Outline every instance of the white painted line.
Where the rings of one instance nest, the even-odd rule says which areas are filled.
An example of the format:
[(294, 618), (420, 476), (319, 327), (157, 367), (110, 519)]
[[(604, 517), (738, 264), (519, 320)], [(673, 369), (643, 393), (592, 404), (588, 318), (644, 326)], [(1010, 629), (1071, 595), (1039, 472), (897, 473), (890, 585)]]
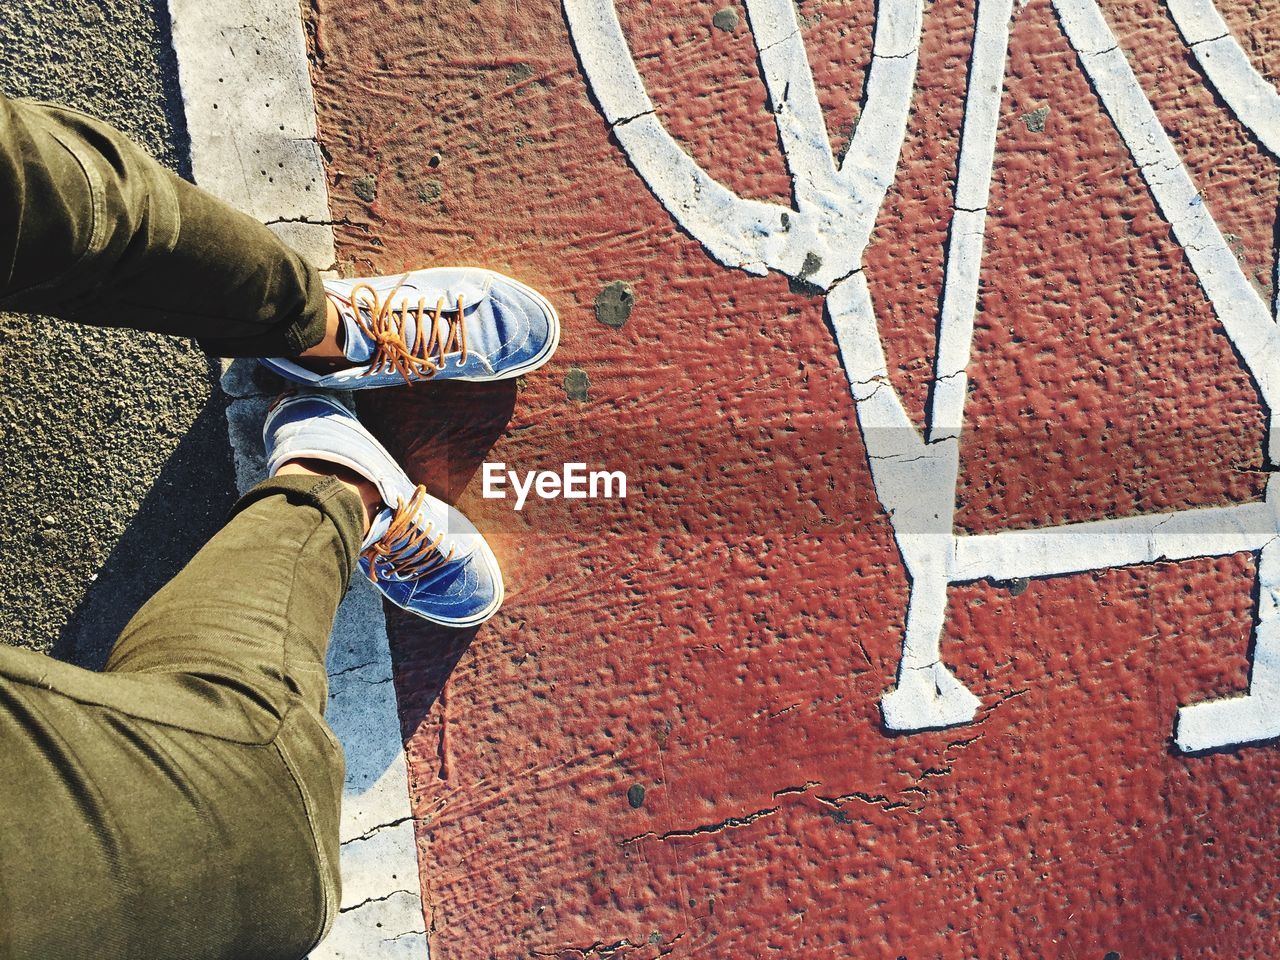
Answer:
[(1267, 502), (1251, 502), (1238, 505), (1074, 523), (1055, 527), (956, 537), (951, 582), (963, 582), (984, 578), (1007, 580), (1024, 577), (1042, 577), (1134, 565), (1258, 551), (1280, 536), (1280, 525), (1273, 509)]
[(844, 205), (836, 184), (837, 170), (800, 31), (795, 8), (790, 0), (747, 0), (746, 8), (759, 54), (764, 79), (785, 155), (792, 175), (795, 197), (799, 210), (820, 213), (825, 209), (837, 210)]
[[(1249, 697), (1185, 708), (1179, 718), (1179, 743), (1200, 748), (1256, 741), (1273, 728), (1258, 718), (1280, 714), (1280, 555), (1272, 506), (1280, 502), (1280, 477), (1271, 476), (1266, 503), (959, 539), (953, 527), (965, 393), (982, 262), (985, 219), (1001, 107), (1011, 0), (979, 0), (950, 237), (927, 441), (916, 430), (889, 378), (871, 290), (860, 265), (872, 225), (899, 162), (914, 85), (923, 8), (919, 0), (877, 0), (873, 52), (862, 111), (849, 148), (833, 179), (830, 149), (797, 16), (788, 0), (747, 0), (748, 15), (795, 195), (795, 211), (738, 197), (700, 168), (664, 129), (643, 86), (612, 0), (563, 0), (570, 31), (590, 87), (624, 152), (667, 211), (721, 263), (756, 274), (774, 270), (827, 291), (826, 310), (855, 403), (876, 495), (889, 516), (911, 586), (897, 687), (881, 700), (885, 725), (898, 731), (947, 726), (971, 720), (979, 703), (940, 661), (948, 584), (984, 576), (1040, 576), (1242, 551), (1261, 551), (1261, 601)], [(1269, 413), (1267, 462), (1280, 465), (1280, 329), (1235, 259), (1138, 82), (1095, 0), (1052, 0), (1065, 34), (1254, 382)], [(1280, 96), (1254, 71), (1209, 0), (1167, 0), (1179, 27), (1224, 100), (1265, 146), (1280, 140)]]
[[(1166, 0), (1168, 9), (1184, 40), (1204, 71), (1212, 88), (1230, 108), (1236, 118), (1262, 145), (1273, 158), (1280, 158), (1280, 93), (1258, 72), (1237, 40), (1233, 37), (1211, 0)], [(1273, 315), (1280, 320), (1280, 257), (1273, 264)]]
[(1280, 336), (1270, 311), (1246, 277), (1211, 216), (1094, 0), (1053, 0), (1062, 23), (1086, 73), (1121, 136), (1166, 221), (1170, 224), (1207, 298), (1258, 387), (1269, 414), (1268, 464), (1280, 465), (1280, 432), (1275, 421), (1280, 409)]
[[(296, 0), (235, 0), (217, 4), (201, 0), (169, 0), (173, 39), (192, 150), (192, 170), (199, 185), (264, 222), (319, 269), (331, 268), (336, 258), (300, 12)], [(379, 595), (359, 576), (339, 610), (331, 640), (329, 722), (346, 749), (347, 769), (341, 824), (343, 893), (340, 912), (327, 939), (311, 953), (311, 960), (422, 960), (428, 953), (407, 776), (384, 617)], [(264, 476), (261, 428), (268, 401), (251, 362), (237, 361), (228, 368), (222, 384), (231, 399), (227, 415), (239, 486), (244, 490)]]
[(1231, 34), (1211, 0), (1166, 0), (1167, 7), (1182, 36), (1206, 74), (1212, 88), (1230, 108), (1236, 119), (1257, 138), (1272, 157), (1280, 157), (1280, 94), (1256, 69), (1239, 43)]
[(565, 0), (564, 8), (574, 45), (604, 115), (631, 162), (663, 205), (720, 263), (759, 275), (773, 269), (825, 289), (861, 267), (861, 256), (896, 168), (913, 91), (921, 20), (921, 0), (884, 0), (880, 5), (865, 105), (843, 163), (837, 173), (798, 23), (789, 0), (751, 0), (747, 8), (797, 199), (796, 209), (739, 197), (704, 171), (665, 130), (644, 88), (612, 0)]
[(968, 388), (967, 370), (971, 357), (984, 241), (986, 214), (994, 162), (1013, 0), (980, 0), (978, 10), (959, 155), (936, 353), (932, 402), (929, 417), (929, 440), (960, 437)]

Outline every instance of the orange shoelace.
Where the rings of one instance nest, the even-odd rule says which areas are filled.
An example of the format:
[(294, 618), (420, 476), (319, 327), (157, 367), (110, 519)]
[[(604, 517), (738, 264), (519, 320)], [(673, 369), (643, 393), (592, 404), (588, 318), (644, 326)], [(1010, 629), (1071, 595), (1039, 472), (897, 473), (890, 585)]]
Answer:
[(445, 536), (443, 532), (431, 539), (432, 526), (429, 522), (424, 528), (413, 522), (418, 510), (427, 494), (425, 486), (419, 485), (407, 504), (402, 500), (398, 501), (390, 525), (380, 540), (372, 544), (361, 553), (369, 563), (369, 578), (372, 583), (378, 583), (378, 560), (388, 563), (395, 573), (406, 579), (416, 579), (450, 562), (454, 554), (452, 547), (447, 554), (442, 554), (439, 548)]
[[(392, 299), (400, 288), (399, 283), (384, 300), (369, 284), (361, 283), (352, 288), (349, 300), (335, 299), (339, 304), (350, 308), (359, 327), (373, 343), (375, 351), (368, 368), (361, 376), (396, 371), (408, 383), (433, 377), (445, 366), (447, 354), (457, 353), (459, 365), (465, 364), (468, 354), (463, 312), (463, 296), (458, 297), (456, 310), (446, 312), (444, 297), (438, 300), (434, 310), (428, 310), (424, 296), (413, 307), (406, 298), (395, 308), (391, 307)], [(406, 338), (407, 319), (414, 318), (416, 329), (415, 343), (410, 344)], [(442, 318), (447, 326), (447, 336), (441, 337), (440, 328)], [(423, 335), (426, 323), (430, 327), (429, 334)], [(359, 297), (362, 292), (367, 294), (366, 300)]]

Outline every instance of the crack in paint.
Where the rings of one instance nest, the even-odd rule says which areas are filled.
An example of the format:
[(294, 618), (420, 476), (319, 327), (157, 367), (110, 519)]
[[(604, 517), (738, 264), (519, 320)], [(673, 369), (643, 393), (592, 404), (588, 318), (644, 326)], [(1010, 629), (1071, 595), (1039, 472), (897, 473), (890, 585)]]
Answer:
[(654, 109), (649, 109), (636, 114), (620, 118), (610, 123), (610, 129), (616, 129), (616, 128), (630, 123), (645, 116), (650, 116), (655, 114)]
[(816, 796), (817, 800), (827, 806), (838, 809), (848, 802), (856, 800), (868, 805), (877, 806), (886, 811), (908, 808), (910, 804), (905, 801), (893, 800), (882, 794), (871, 794), (861, 791), (855, 791), (835, 797)]
[(619, 841), (618, 846), (626, 846), (644, 839), (652, 838), (662, 842), (672, 839), (679, 839), (722, 832), (728, 829), (734, 829), (749, 825), (761, 819), (777, 813), (781, 807), (776, 806), (756, 811), (740, 817), (730, 817), (716, 823), (698, 826), (690, 829), (674, 830), (659, 834), (648, 832)]
[(782, 796), (800, 794), (807, 792), (814, 787), (821, 785), (820, 781), (809, 780), (802, 785), (782, 788), (773, 792), (772, 797), (776, 799)]
[(898, 54), (891, 54), (873, 53), (873, 60), (902, 60), (911, 57), (915, 57), (918, 53), (918, 48), (914, 48), (906, 53)]
[(568, 945), (553, 949), (549, 951), (533, 950), (532, 955), (542, 957), (557, 957), (567, 951), (576, 952), (580, 957), (601, 956), (610, 956), (623, 948), (637, 949), (644, 947), (644, 943), (636, 943), (627, 938), (623, 938), (613, 942), (597, 941), (587, 947)]
[(767, 51), (791, 39), (800, 33), (800, 29), (798, 28), (762, 48), (758, 48), (758, 52), (761, 56)]
[(343, 669), (329, 674), (329, 679), (332, 680), (346, 675), (353, 672), (365, 669), (378, 664), (379, 660), (373, 660), (364, 663), (349, 667)]
[(303, 214), (299, 216), (274, 218), (262, 222), (267, 226), (283, 224), (295, 224), (312, 225), (325, 227), (342, 226), (354, 226), (355, 224), (347, 217), (331, 219), (315, 219)]
[(924, 454), (903, 459), (901, 455), (895, 454), (876, 455), (868, 454), (868, 459), (890, 461), (902, 464), (915, 462), (923, 460), (931, 460), (936, 459), (932, 454)]
[(396, 896), (403, 894), (413, 897), (413, 891), (405, 889), (398, 889), (384, 895), (369, 897), (362, 901), (351, 906), (340, 908), (339, 913), (347, 913), (358, 910), (366, 906), (374, 903), (385, 902)]
[(380, 679), (372, 680), (357, 676), (352, 676), (351, 679), (369, 686), (376, 686), (385, 684), (391, 682), (394, 678), (389, 675)]
[(871, 658), (865, 644), (855, 630), (853, 636), (854, 641), (859, 650), (866, 661), (868, 667), (874, 667), (874, 663)]
[(361, 835), (343, 840), (340, 845), (343, 846), (367, 840), (371, 838), (383, 830), (396, 827), (412, 821), (415, 818), (411, 815), (407, 815), (403, 817), (376, 825)]
[(383, 939), (383, 943), (393, 943), (406, 937), (415, 936), (426, 936), (426, 929), (422, 930), (414, 930), (408, 931), (389, 937)]

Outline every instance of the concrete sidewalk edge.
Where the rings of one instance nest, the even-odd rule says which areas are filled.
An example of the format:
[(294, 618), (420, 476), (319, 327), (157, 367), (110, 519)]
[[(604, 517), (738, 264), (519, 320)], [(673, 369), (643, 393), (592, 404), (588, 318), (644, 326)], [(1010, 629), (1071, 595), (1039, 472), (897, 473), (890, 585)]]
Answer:
[[(191, 144), (193, 176), (200, 186), (263, 221), (320, 269), (332, 268), (336, 257), (300, 10), (292, 0), (240, 0), (213, 5), (199, 0), (168, 0), (180, 83)], [(343, 893), (341, 909), (330, 935), (311, 954), (312, 960), (424, 958), (428, 952), (413, 820), (385, 620), (379, 595), (365, 582), (356, 582), (339, 610), (331, 641), (329, 720), (347, 752), (347, 775), (341, 828)], [(264, 475), (261, 427), (269, 397), (249, 361), (230, 364), (222, 380), (230, 399), (227, 416), (238, 484), (243, 491)]]

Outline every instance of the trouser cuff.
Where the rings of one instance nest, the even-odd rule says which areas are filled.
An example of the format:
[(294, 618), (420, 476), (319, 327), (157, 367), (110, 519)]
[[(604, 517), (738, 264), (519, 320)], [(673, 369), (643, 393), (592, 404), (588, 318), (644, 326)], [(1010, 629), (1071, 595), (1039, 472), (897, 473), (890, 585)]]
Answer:
[(299, 280), (305, 283), (305, 300), (296, 316), (259, 332), (240, 336), (196, 336), (197, 343), (207, 354), (225, 358), (248, 357), (296, 357), (320, 343), (326, 335), (328, 319), (328, 303), (321, 275), (290, 250), (284, 254), (294, 262)]
[(252, 504), (276, 495), (283, 496), (290, 505), (315, 507), (333, 523), (343, 547), (346, 559), (345, 580), (350, 580), (364, 537), (365, 509), (360, 497), (340, 481), (332, 477), (319, 477), (301, 474), (290, 474), (269, 478), (257, 484), (243, 495), (233, 507), (232, 515), (238, 514)]
[(322, 279), (318, 271), (310, 270), (307, 274), (307, 300), (303, 314), (287, 326), (284, 332), (284, 339), (289, 348), (288, 356), (296, 356), (319, 344), (326, 336), (328, 321), (328, 303)]

